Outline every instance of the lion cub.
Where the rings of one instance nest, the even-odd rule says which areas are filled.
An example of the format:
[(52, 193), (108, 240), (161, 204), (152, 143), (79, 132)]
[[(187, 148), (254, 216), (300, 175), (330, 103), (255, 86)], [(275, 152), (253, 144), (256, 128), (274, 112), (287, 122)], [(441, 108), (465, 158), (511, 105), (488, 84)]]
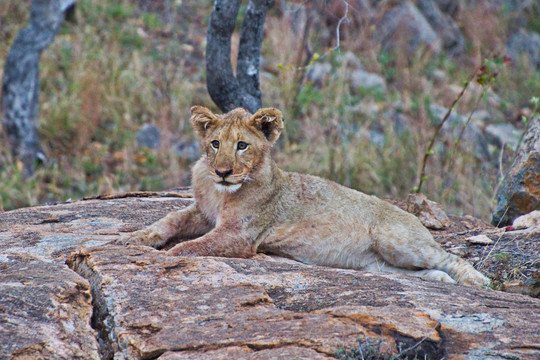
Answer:
[(428, 279), (479, 286), (490, 284), (489, 280), (464, 260), (443, 250), (416, 217), (384, 201), (318, 177), (280, 170), (270, 156), (270, 150), (280, 135), (284, 125), (281, 112), (273, 108), (260, 109), (253, 115), (241, 107), (220, 116), (201, 106), (192, 106), (191, 122), (199, 137), (203, 155), (193, 167), (192, 182), (196, 202), (186, 208), (172, 213), (147, 228), (121, 237), (117, 242), (123, 244), (139, 244), (160, 247), (174, 237), (197, 238), (179, 243), (168, 251), (170, 255), (195, 256), (251, 257), (257, 252), (280, 255), (305, 263), (335, 267), (411, 274)]

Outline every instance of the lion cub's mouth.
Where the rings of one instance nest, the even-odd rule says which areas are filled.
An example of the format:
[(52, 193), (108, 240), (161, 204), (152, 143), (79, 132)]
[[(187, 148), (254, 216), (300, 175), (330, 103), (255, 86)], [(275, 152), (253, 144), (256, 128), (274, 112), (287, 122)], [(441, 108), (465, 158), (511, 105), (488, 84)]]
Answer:
[(224, 180), (221, 181), (216, 183), (215, 182), (215, 186), (218, 191), (221, 192), (233, 193), (237, 191), (241, 187), (242, 183), (236, 183), (236, 184), (228, 182)]

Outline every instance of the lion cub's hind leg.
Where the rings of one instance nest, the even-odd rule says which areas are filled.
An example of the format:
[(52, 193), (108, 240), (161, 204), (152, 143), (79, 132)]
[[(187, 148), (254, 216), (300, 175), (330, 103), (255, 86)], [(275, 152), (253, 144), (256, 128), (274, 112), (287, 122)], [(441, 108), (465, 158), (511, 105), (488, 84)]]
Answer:
[(375, 272), (387, 272), (399, 274), (404, 274), (419, 277), (428, 280), (439, 281), (447, 283), (457, 283), (454, 279), (444, 271), (432, 269), (422, 270), (412, 270), (395, 267), (388, 264), (384, 262), (378, 262), (366, 268), (365, 270)]
[(427, 271), (416, 275), (431, 279), (447, 278), (439, 273), (445, 272), (454, 282), (481, 287), (490, 284), (489, 279), (476, 270), (467, 261), (447, 252), (436, 242), (428, 231), (415, 218), (407, 220), (407, 225), (394, 224), (392, 228), (375, 235), (376, 252), (388, 265), (406, 270)]
[(432, 270), (423, 270), (415, 271), (412, 275), (420, 277), (429, 280), (439, 281), (449, 283), (456, 283), (456, 281), (445, 272), (444, 271), (431, 269)]

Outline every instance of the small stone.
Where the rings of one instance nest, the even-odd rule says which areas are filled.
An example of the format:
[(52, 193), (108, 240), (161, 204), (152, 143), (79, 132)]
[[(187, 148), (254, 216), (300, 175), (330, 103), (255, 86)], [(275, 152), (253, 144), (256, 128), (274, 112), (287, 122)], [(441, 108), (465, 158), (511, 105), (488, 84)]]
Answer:
[(351, 68), (356, 69), (364, 70), (364, 68), (360, 59), (353, 53), (349, 51), (345, 52), (342, 58), (342, 62), (347, 66)]
[(383, 148), (385, 143), (386, 143), (386, 136), (384, 133), (374, 130), (369, 130), (368, 133), (369, 138), (372, 143), (378, 147), (382, 149)]
[(536, 210), (524, 215), (523, 215), (515, 219), (512, 226), (516, 229), (523, 229), (540, 227), (540, 210)]
[(197, 141), (181, 141), (176, 144), (176, 152), (179, 158), (187, 160), (193, 162), (199, 159), (201, 155)]
[(486, 123), (489, 123), (493, 121), (494, 115), (492, 115), (489, 111), (482, 109), (474, 111), (470, 114), (466, 115), (471, 117), (471, 122), (475, 124), (476, 126), (480, 128), (484, 128)]
[(443, 84), (448, 81), (447, 73), (440, 69), (435, 69), (432, 74), (432, 77), (435, 84)]
[[(381, 108), (379, 104), (370, 97), (366, 97), (359, 103), (357, 109), (358, 107), (359, 112), (368, 117), (373, 117), (371, 118), (377, 117), (381, 110)], [(381, 129), (376, 129), (379, 130)]]
[(526, 64), (534, 68), (539, 69), (540, 67), (540, 35), (534, 32), (529, 32), (523, 29), (521, 29), (516, 33), (508, 38), (507, 49), (508, 53), (512, 58), (514, 63), (518, 64), (523, 63), (524, 59)]
[(319, 62), (315, 62), (309, 69), (306, 75), (307, 80), (319, 86), (323, 84), (323, 83), (328, 77), (332, 73), (332, 68), (331, 64), (327, 63)]
[(350, 77), (351, 85), (353, 91), (357, 92), (362, 89), (366, 90), (370, 90), (379, 89), (385, 92), (386, 88), (386, 83), (385, 79), (381, 76), (377, 74), (364, 71), (359, 69), (353, 72)]
[(478, 235), (476, 236), (471, 236), (465, 240), (471, 244), (478, 245), (490, 245), (494, 243), (490, 238), (485, 235)]
[(427, 199), (425, 195), (418, 193), (414, 194), (409, 194), (407, 201), (407, 211), (417, 216), (425, 227), (438, 230), (446, 228), (450, 224), (450, 220), (440, 204)]
[(159, 147), (161, 142), (160, 131), (158, 127), (154, 124), (146, 123), (141, 128), (136, 134), (136, 138), (137, 144), (139, 148), (146, 148), (155, 149)]
[[(444, 124), (442, 130), (442, 134), (456, 140), (460, 135), (462, 145), (467, 147), (475, 152), (479, 158), (485, 160), (490, 159), (491, 155), (489, 149), (488, 142), (482, 131), (475, 125), (468, 122), (467, 118), (453, 111), (452, 112)], [(442, 121), (449, 109), (434, 103), (429, 106), (429, 110), (438, 123)]]
[(504, 145), (508, 145), (512, 147), (513, 150), (516, 150), (520, 136), (521, 136), (522, 132), (516, 128), (511, 124), (507, 123), (500, 124), (491, 124), (486, 127), (485, 131), (487, 139), (492, 143), (500, 147)]

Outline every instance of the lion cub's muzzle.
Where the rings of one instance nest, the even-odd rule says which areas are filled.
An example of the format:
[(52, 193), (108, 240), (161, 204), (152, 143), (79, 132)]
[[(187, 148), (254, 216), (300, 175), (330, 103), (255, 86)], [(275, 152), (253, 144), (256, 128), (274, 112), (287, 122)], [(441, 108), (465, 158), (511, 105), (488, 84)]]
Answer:
[(241, 179), (235, 179), (239, 176), (233, 176), (233, 169), (227, 169), (215, 168), (214, 173), (219, 177), (219, 181), (216, 181), (215, 187), (219, 192), (223, 192), (232, 193), (237, 191), (241, 187), (242, 183)]
[(235, 176), (233, 174), (233, 169), (224, 168), (226, 169), (224, 169), (220, 168), (216, 168), (215, 167), (214, 172), (218, 177), (219, 180), (215, 182), (224, 186), (232, 185), (236, 183), (235, 178), (234, 180)]
[(215, 173), (225, 181), (225, 178), (233, 173), (233, 170), (231, 169), (222, 170), (220, 169), (215, 169)]

